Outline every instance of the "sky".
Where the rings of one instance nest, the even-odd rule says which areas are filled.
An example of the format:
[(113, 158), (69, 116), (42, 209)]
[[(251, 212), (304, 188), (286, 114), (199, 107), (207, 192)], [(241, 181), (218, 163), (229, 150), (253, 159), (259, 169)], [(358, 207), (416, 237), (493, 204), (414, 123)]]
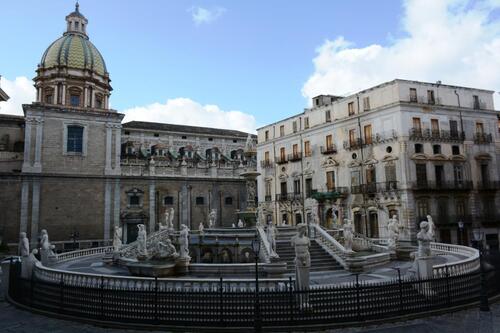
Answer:
[[(126, 114), (125, 121), (138, 120), (227, 128), (253, 132), (261, 126), (301, 112), (310, 105), (311, 98), (320, 94), (346, 95), (397, 78), (470, 86), (500, 91), (500, 0), (461, 0), (295, 1), (275, 0), (235, 1), (213, 0), (204, 1), (120, 0), (80, 0), (80, 11), (89, 19), (87, 34), (104, 57), (112, 82), (111, 108)], [(8, 102), (0, 104), (0, 113), (22, 114), (21, 103), (30, 103), (35, 97), (31, 81), (44, 50), (65, 31), (65, 15), (74, 10), (74, 0), (1, 0), (0, 29), (3, 33), (0, 50), (0, 87), (12, 97)], [(499, 94), (495, 93), (496, 109), (500, 104)]]

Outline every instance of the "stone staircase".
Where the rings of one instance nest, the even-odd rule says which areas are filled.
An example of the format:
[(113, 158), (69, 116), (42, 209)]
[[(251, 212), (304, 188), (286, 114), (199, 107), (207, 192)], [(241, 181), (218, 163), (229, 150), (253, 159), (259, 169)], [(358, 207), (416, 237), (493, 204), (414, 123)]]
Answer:
[[(278, 228), (278, 235), (276, 241), (276, 251), (280, 257), (280, 261), (283, 261), (287, 263), (287, 269), (286, 273), (293, 273), (295, 269), (294, 259), (295, 257), (295, 251), (291, 244), (291, 239), (296, 233), (295, 228)], [(311, 258), (311, 272), (315, 272), (337, 270), (341, 270), (344, 268), (329, 254), (313, 239), (311, 239), (311, 245), (309, 249)]]

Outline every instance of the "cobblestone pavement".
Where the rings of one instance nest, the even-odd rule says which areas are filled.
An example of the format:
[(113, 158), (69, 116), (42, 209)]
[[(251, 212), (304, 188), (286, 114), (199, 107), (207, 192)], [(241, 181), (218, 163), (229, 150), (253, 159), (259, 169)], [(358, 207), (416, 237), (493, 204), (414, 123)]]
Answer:
[[(340, 333), (338, 332), (357, 333), (361, 332), (368, 333), (394, 333), (398, 332), (411, 333), (500, 333), (500, 302), (491, 306), (491, 312), (483, 313), (476, 309), (471, 309), (444, 315), (430, 317), (403, 322), (397, 322), (374, 326), (328, 330), (316, 330), (321, 332)], [(0, 332), (4, 332), (21, 333), (25, 332), (34, 333), (63, 333), (67, 332), (74, 333), (87, 332), (98, 333), (109, 332), (107, 333), (124, 332), (144, 332), (142, 331), (101, 328), (86, 324), (50, 318), (44, 316), (33, 314), (27, 311), (21, 310), (6, 302), (2, 293), (3, 288), (0, 285)]]

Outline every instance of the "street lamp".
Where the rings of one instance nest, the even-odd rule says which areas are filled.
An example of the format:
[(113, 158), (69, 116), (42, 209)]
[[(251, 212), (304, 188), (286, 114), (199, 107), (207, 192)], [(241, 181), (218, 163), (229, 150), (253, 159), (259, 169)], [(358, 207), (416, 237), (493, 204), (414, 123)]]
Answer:
[(257, 332), (260, 332), (261, 328), (260, 317), (259, 296), (258, 273), (258, 261), (261, 243), (259, 238), (257, 232), (256, 232), (254, 240), (252, 242), (252, 249), (254, 253), (255, 257), (255, 312), (255, 328)]
[(459, 233), (458, 234), (458, 239), (459, 245), (466, 245), (464, 244), (463, 243), (463, 231), (464, 225), (463, 221), (460, 220), (457, 224), (458, 224)]
[(79, 233), (76, 229), (75, 231), (72, 231), (74, 232), (70, 234), (70, 239), (74, 240), (73, 241), (73, 250), (76, 250), (76, 242), (79, 238)]
[(473, 234), (476, 245), (477, 243), (477, 248), (479, 252), (480, 266), (480, 311), (490, 312), (486, 283), (484, 267), (483, 258), (483, 234), (478, 226), (473, 229)]

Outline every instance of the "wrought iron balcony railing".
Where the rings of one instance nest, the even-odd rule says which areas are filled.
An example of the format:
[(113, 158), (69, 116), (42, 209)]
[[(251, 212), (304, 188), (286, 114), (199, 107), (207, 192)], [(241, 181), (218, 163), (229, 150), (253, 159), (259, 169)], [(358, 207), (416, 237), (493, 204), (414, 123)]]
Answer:
[(475, 133), (474, 138), (474, 143), (479, 144), (488, 144), (492, 143), (493, 140), (491, 132), (490, 134), (482, 133)]
[(264, 168), (273, 168), (274, 166), (274, 162), (270, 160), (261, 160), (260, 163), (261, 167)]
[(276, 201), (282, 202), (285, 201), (298, 201), (302, 200), (302, 193), (295, 193), (291, 192), (293, 193), (286, 193), (276, 194)]
[(327, 155), (331, 154), (335, 154), (337, 153), (337, 149), (336, 145), (332, 145), (328, 146), (321, 146), (320, 149), (321, 154)]
[(287, 157), (285, 156), (277, 156), (275, 159), (276, 164), (284, 164), (288, 162)]
[(409, 134), (410, 140), (423, 141), (430, 141), (453, 142), (459, 142), (465, 140), (465, 134), (464, 132), (444, 130), (436, 130), (416, 128), (411, 128)]
[(343, 145), (344, 149), (349, 150), (356, 150), (362, 148), (363, 144), (363, 140), (360, 138), (355, 138), (355, 139), (344, 141)]
[(398, 186), (398, 182), (396, 181), (390, 181), (386, 182), (383, 182), (363, 184), (351, 186), (351, 193), (356, 194), (362, 194), (360, 193), (366, 194), (383, 193), (391, 191), (397, 191), (399, 187)]
[(296, 161), (300, 161), (302, 158), (302, 152), (296, 152), (298, 153), (293, 153), (288, 155), (288, 161), (292, 162)]
[(272, 196), (270, 195), (266, 195), (265, 198), (266, 203), (267, 202), (271, 202), (272, 200)]
[(472, 181), (468, 181), (462, 180), (464, 181), (419, 181), (412, 183), (411, 188), (414, 190), (431, 190), (431, 191), (435, 190), (439, 191), (440, 190), (463, 190), (468, 191), (472, 189)]

